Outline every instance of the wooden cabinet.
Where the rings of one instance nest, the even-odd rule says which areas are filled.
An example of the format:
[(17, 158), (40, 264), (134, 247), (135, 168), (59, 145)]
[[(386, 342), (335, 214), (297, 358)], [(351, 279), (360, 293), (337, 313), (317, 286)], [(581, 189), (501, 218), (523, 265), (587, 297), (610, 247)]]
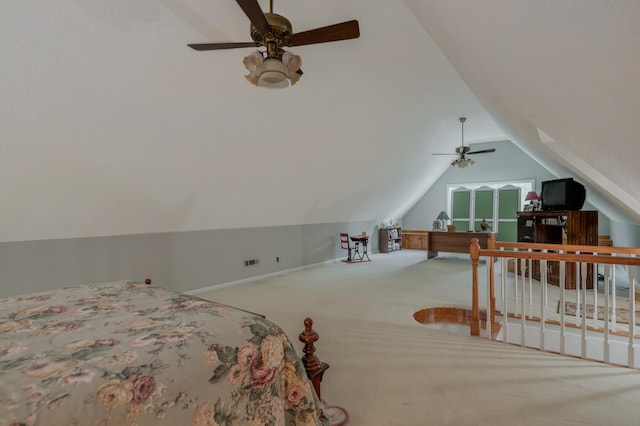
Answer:
[(406, 230), (402, 232), (402, 249), (407, 249), (428, 250), (428, 231), (424, 230)]
[[(432, 258), (438, 256), (438, 252), (442, 251), (442, 252), (465, 253), (469, 255), (472, 239), (478, 239), (480, 247), (486, 249), (490, 232), (440, 232), (437, 231), (429, 233), (428, 244), (427, 258)], [(494, 233), (494, 238), (497, 239), (499, 235)]]
[(393, 252), (391, 251), (401, 250), (402, 246), (402, 235), (401, 228), (397, 227), (390, 228), (383, 228), (379, 230), (379, 252), (384, 253)]
[[(598, 245), (598, 216), (597, 211), (529, 211), (517, 213), (518, 219), (518, 241), (551, 244), (587, 245)], [(559, 262), (547, 262), (547, 279), (550, 284), (559, 285)], [(576, 289), (576, 263), (566, 263), (566, 289)], [(532, 278), (540, 280), (540, 263), (535, 260), (532, 264)], [(593, 273), (591, 268), (587, 268), (587, 288), (593, 288)]]

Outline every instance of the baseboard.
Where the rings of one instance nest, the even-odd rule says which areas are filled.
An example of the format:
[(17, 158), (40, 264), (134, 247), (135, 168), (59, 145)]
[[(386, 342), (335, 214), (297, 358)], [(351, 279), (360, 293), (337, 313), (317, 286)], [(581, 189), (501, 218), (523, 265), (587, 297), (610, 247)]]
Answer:
[(293, 268), (255, 276), (244, 279), (217, 284), (197, 289), (186, 291), (183, 293), (190, 295), (196, 295), (208, 292), (214, 290), (239, 285), (256, 281), (280, 275), (324, 265), (340, 262), (342, 258), (333, 259), (325, 261)]

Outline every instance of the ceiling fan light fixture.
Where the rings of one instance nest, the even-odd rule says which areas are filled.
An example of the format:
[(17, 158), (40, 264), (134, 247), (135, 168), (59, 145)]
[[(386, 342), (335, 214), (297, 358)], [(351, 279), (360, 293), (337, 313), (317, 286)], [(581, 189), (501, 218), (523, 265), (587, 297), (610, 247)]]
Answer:
[(301, 68), (302, 62), (300, 56), (286, 50), (282, 55), (282, 62), (287, 68), (290, 72), (295, 73)]
[(264, 61), (262, 53), (258, 49), (247, 56), (243, 60), (243, 64), (245, 65), (246, 69), (253, 73), (257, 72), (259, 67)]
[(301, 73), (299, 72), (301, 63), (301, 57), (290, 52), (286, 52), (282, 55), (282, 59), (276, 58), (266, 58), (265, 60), (261, 51), (256, 51), (244, 58), (243, 63), (250, 73), (245, 76), (248, 81), (257, 86), (269, 88), (287, 88), (289, 84), (293, 85), (299, 80)]
[(260, 75), (258, 79), (258, 86), (270, 88), (285, 88), (289, 86), (289, 82), (287, 78), (287, 68), (279, 59), (271, 58), (265, 59), (260, 69)]
[(474, 164), (476, 163), (473, 159), (469, 159), (461, 157), (460, 157), (451, 162), (451, 167), (465, 168)]

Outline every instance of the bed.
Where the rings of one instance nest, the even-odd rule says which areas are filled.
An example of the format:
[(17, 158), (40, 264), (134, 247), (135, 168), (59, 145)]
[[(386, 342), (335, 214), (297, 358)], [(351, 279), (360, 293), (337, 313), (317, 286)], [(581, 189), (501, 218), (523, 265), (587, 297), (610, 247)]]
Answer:
[(280, 328), (262, 316), (144, 283), (117, 282), (67, 287), (63, 289), (27, 295), (0, 298), (0, 425), (274, 425), (313, 425), (324, 424), (317, 396), (309, 382), (304, 367), (291, 342)]

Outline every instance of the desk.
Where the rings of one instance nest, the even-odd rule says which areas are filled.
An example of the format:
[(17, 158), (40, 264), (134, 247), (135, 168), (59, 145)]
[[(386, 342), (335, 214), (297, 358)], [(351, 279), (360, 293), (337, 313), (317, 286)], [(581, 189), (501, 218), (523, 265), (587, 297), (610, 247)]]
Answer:
[[(488, 236), (491, 232), (445, 232), (433, 231), (428, 233), (428, 245), (427, 258), (432, 258), (437, 256), (439, 251), (459, 253), (469, 253), (472, 238), (477, 238), (481, 248), (486, 249)], [(495, 235), (497, 240), (497, 234), (493, 234)]]
[[(355, 247), (353, 255), (352, 261), (355, 261), (357, 255), (359, 257), (360, 261), (364, 261), (363, 260), (366, 255), (367, 261), (370, 261), (367, 251), (368, 239), (368, 235), (355, 235), (350, 237), (351, 241), (355, 242)], [(360, 254), (359, 248), (361, 243), (363, 250)]]
[(423, 230), (402, 230), (402, 249), (407, 249), (428, 250), (428, 237), (429, 231)]

